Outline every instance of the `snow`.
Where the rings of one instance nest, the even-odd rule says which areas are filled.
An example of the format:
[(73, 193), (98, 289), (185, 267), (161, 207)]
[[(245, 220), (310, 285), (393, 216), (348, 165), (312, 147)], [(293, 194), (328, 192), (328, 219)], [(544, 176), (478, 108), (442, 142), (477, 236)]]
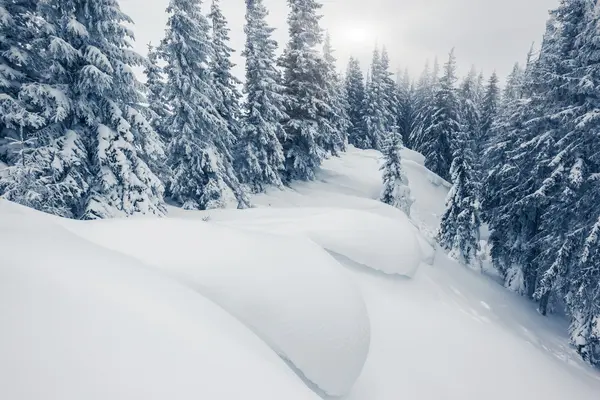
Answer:
[[(413, 277), (421, 263), (427, 261), (427, 257), (422, 254), (421, 246), (422, 242), (418, 238), (418, 233), (405, 217), (400, 216), (396, 218), (403, 220), (403, 225), (394, 219), (359, 210), (326, 208), (310, 208), (278, 209), (261, 208), (249, 210), (241, 214), (235, 210), (217, 210), (197, 215), (228, 226), (254, 231), (269, 232), (275, 234), (309, 238), (321, 247), (333, 254), (340, 255), (366, 267), (388, 274)], [(428, 252), (426, 246), (424, 252)]]
[[(198, 212), (169, 209), (169, 218), (74, 222), (46, 216), (0, 201), (0, 355), (0, 397), (20, 400), (55, 399), (160, 399), (185, 398), (236, 399), (317, 399), (317, 394), (344, 394), (344, 400), (450, 399), (475, 400), (577, 399), (596, 400), (600, 391), (600, 374), (585, 364), (569, 344), (567, 322), (559, 316), (542, 317), (531, 302), (505, 289), (492, 276), (456, 263), (432, 244), (449, 185), (424, 167), (420, 155), (403, 149), (403, 163), (415, 201), (410, 216), (377, 201), (381, 188), (378, 152), (349, 149), (349, 153), (326, 161), (313, 182), (301, 182), (283, 190), (274, 189), (251, 200), (257, 209)], [(291, 369), (277, 354), (290, 362)]]
[(139, 219), (135, 220), (113, 220), (90, 223), (61, 222), (70, 230), (99, 245), (134, 257), (174, 278), (220, 305), (247, 325), (270, 345), (276, 352), (289, 361), (313, 384), (328, 395), (339, 396), (347, 393), (360, 374), (368, 353), (370, 333), (369, 320), (361, 294), (340, 265), (320, 247), (305, 239), (245, 232), (199, 220), (159, 219)]
[(308, 400), (317, 398), (259, 338), (220, 308), (188, 288), (153, 271), (139, 261), (92, 244), (64, 230), (49, 217), (0, 200), (0, 244), (2, 260), (0, 271), (0, 398), (18, 400), (57, 399), (64, 400), (199, 399), (287, 399)]

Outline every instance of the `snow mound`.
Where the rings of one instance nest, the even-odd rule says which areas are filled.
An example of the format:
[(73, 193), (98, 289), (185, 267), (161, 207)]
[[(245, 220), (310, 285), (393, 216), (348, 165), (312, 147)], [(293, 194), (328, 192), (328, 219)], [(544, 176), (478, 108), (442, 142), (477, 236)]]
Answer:
[(137, 219), (102, 221), (87, 223), (68, 223), (68, 229), (97, 244), (135, 257), (183, 283), (217, 303), (246, 324), (284, 358), (292, 363), (304, 378), (328, 395), (339, 396), (346, 394), (359, 376), (367, 357), (370, 340), (370, 323), (362, 296), (343, 268), (328, 254), (308, 239), (283, 237), (254, 232), (250, 233), (198, 220), (160, 219)]
[(211, 220), (230, 226), (249, 230), (307, 237), (328, 251), (345, 257), (359, 264), (387, 274), (413, 277), (422, 261), (427, 261), (421, 248), (427, 249), (427, 242), (418, 240), (418, 233), (405, 214), (398, 210), (395, 220), (365, 211), (345, 209), (275, 209), (263, 208), (243, 211), (223, 210), (209, 213)]
[(183, 285), (154, 272), (138, 261), (89, 243), (65, 230), (43, 214), (0, 200), (0, 356), (0, 398), (15, 400), (59, 399), (64, 400), (125, 400), (210, 399), (313, 400), (318, 399), (269, 347), (247, 328), (216, 305)]

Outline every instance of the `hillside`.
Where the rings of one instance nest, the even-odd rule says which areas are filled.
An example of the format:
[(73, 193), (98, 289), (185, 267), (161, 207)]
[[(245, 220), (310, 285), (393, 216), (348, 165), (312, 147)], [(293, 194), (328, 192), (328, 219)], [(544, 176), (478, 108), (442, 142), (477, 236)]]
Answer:
[(479, 271), (456, 264), (434, 246), (433, 237), (449, 185), (425, 168), (420, 154), (403, 150), (404, 165), (415, 201), (410, 217), (377, 201), (381, 189), (378, 152), (351, 149), (346, 155), (325, 161), (315, 181), (253, 197), (254, 209), (195, 212), (172, 208), (165, 219), (140, 218), (82, 223), (46, 215), (0, 200), (0, 245), (4, 262), (0, 269), (0, 361), (0, 398), (24, 400), (44, 398), (66, 400), (93, 399), (317, 399), (320, 394), (354, 400), (439, 399), (597, 399), (600, 388), (600, 374), (583, 363), (567, 341), (565, 320), (541, 317), (531, 303), (510, 292)]

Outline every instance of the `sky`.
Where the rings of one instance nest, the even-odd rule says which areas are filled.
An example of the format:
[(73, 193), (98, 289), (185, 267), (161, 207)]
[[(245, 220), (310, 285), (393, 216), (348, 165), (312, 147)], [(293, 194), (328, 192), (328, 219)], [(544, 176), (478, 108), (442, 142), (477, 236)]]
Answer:
[[(414, 78), (419, 75), (426, 61), (439, 57), (440, 63), (444, 63), (451, 48), (455, 48), (460, 74), (464, 74), (474, 65), (488, 76), (495, 70), (503, 80), (516, 62), (523, 62), (527, 53), (533, 42), (540, 44), (549, 10), (557, 6), (560, 0), (322, 0), (322, 27), (330, 32), (340, 69), (344, 70), (349, 57), (353, 55), (359, 59), (364, 68), (368, 67), (375, 45), (385, 46), (389, 53), (394, 70), (407, 68)], [(136, 37), (135, 49), (146, 55), (146, 45), (150, 42), (157, 44), (163, 36), (167, 15), (165, 10), (170, 0), (120, 0), (122, 9), (133, 18)], [(221, 0), (222, 9), (229, 22), (231, 30), (231, 46), (238, 51), (233, 60), (237, 65), (235, 73), (243, 79), (243, 59), (238, 53), (244, 48), (244, 29), (245, 0)], [(287, 28), (286, 19), (288, 11), (286, 0), (263, 0), (270, 11), (269, 22), (276, 29), (275, 38), (283, 49), (287, 38)], [(205, 0), (204, 4), (208, 9), (211, 0)]]

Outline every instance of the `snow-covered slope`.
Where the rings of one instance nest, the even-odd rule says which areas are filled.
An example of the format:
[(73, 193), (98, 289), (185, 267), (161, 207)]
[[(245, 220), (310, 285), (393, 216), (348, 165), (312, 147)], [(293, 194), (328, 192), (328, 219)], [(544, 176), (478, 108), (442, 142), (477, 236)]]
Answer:
[[(315, 182), (295, 184), (292, 189), (270, 191), (253, 199), (258, 209), (188, 212), (172, 209), (169, 220), (146, 219), (77, 223), (49, 217), (0, 201), (0, 348), (0, 372), (0, 397), (20, 400), (57, 399), (205, 398), (226, 400), (239, 398), (274, 399), (317, 398), (292, 371), (296, 371), (317, 393), (344, 394), (348, 400), (462, 400), (599, 399), (600, 375), (583, 363), (569, 345), (563, 320), (539, 316), (531, 303), (507, 291), (485, 275), (455, 263), (431, 244), (449, 185), (426, 169), (421, 155), (403, 150), (404, 164), (415, 201), (410, 217), (377, 201), (381, 186), (378, 165), (379, 152), (350, 149), (346, 155), (326, 161)], [(291, 370), (276, 354), (290, 360)]]
[(230, 399), (292, 399), (305, 400), (317, 398), (269, 347), (239, 322), (211, 302), (184, 286), (153, 271), (138, 261), (92, 244), (66, 231), (44, 215), (0, 200), (0, 399), (35, 400)]
[(190, 287), (218, 304), (245, 323), (279, 354), (286, 359), (322, 392), (335, 396), (346, 394), (359, 376), (368, 354), (370, 335), (370, 324), (363, 299), (355, 285), (338, 263), (321, 248), (305, 238), (297, 238), (242, 231), (199, 220), (161, 219), (139, 219), (135, 220), (110, 220), (93, 223), (76, 223), (62, 221), (68, 229), (97, 244), (134, 257)]

